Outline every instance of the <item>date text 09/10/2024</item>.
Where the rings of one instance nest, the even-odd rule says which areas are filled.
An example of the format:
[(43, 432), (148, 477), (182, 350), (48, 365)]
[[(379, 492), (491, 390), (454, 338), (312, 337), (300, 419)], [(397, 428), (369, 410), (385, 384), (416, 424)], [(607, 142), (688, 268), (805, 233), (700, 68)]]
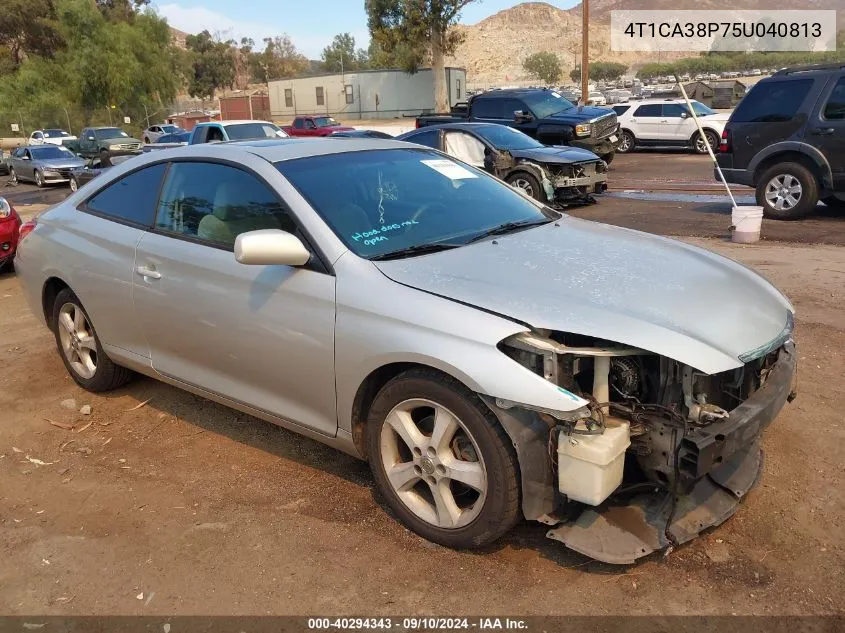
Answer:
[(435, 617), (418, 617), (392, 618), (384, 617), (362, 618), (358, 617), (346, 618), (309, 618), (307, 624), (309, 630), (360, 630), (364, 629), (410, 631), (451, 630), (528, 630), (527, 622), (523, 619), (515, 618), (481, 617), (477, 618), (457, 617)]

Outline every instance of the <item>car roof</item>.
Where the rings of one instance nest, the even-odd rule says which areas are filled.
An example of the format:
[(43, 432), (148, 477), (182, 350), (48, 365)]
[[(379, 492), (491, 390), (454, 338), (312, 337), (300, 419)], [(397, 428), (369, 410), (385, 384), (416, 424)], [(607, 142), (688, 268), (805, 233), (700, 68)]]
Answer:
[[(428, 125), (405, 133), (399, 136), (409, 136), (413, 134), (430, 130), (449, 129), (462, 129), (470, 131), (479, 130), (495, 126), (499, 126), (501, 125), (496, 123), (474, 122), (449, 122), (441, 124)], [(502, 126), (511, 129), (510, 126)]]
[[(651, 98), (632, 101), (622, 104), (614, 104), (610, 107), (632, 105), (655, 104), (662, 104), (671, 103), (685, 105), (685, 100), (679, 97), (677, 98)], [(689, 99), (693, 102), (699, 102), (695, 99)]]
[(490, 90), (477, 94), (474, 98), (488, 97), (492, 96), (509, 95), (517, 95), (529, 93), (544, 92), (551, 92), (551, 90), (544, 88), (508, 88), (504, 89), (500, 89)]
[(275, 124), (270, 121), (262, 120), (224, 120), (222, 121), (213, 121), (197, 123), (194, 127), (200, 126), (217, 124), (225, 126), (228, 125), (243, 124), (254, 123)]

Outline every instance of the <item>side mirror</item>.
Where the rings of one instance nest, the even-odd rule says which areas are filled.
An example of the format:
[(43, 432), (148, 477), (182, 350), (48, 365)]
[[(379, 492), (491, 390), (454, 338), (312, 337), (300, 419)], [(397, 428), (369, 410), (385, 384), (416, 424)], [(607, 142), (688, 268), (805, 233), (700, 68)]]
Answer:
[(249, 265), (276, 265), (301, 266), (307, 263), (311, 258), (311, 254), (297, 237), (290, 233), (276, 229), (266, 229), (243, 233), (237, 236), (234, 249), (235, 258), (239, 263)]
[(689, 114), (686, 112), (682, 112), (681, 114), (681, 118), (684, 119), (689, 118)]
[(88, 136), (87, 139), (89, 141), (94, 141), (95, 139), (95, 137), (93, 136)]
[(26, 155), (22, 155), (24, 156), (21, 156), (21, 159), (26, 161), (31, 160), (30, 156)]

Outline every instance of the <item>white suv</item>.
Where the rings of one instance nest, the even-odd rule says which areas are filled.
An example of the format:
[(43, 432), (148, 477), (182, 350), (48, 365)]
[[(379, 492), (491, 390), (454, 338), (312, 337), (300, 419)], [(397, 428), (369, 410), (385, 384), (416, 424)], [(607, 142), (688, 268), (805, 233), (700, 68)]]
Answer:
[[(617, 115), (621, 130), (621, 137), (617, 152), (628, 153), (638, 146), (671, 146), (692, 148), (696, 153), (707, 154), (707, 148), (684, 101), (675, 99), (648, 99), (646, 100), (611, 106)], [(714, 151), (718, 148), (722, 132), (731, 113), (717, 113), (700, 102), (692, 101), (693, 108), (700, 121), (706, 137)]]

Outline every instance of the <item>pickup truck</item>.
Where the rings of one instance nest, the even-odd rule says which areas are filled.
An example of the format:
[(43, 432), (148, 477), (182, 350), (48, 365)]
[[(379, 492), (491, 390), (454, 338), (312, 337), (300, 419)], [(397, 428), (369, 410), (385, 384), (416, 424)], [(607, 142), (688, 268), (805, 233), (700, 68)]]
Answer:
[(189, 145), (205, 143), (261, 139), (266, 138), (285, 138), (289, 136), (276, 125), (268, 121), (246, 120), (234, 120), (230, 121), (210, 122), (199, 123), (194, 126), (188, 143)]
[(142, 142), (134, 138), (119, 128), (113, 127), (95, 127), (83, 129), (78, 140), (66, 141), (63, 145), (84, 158), (103, 157), (140, 153), (142, 149)]
[(615, 112), (609, 108), (580, 106), (575, 106), (556, 91), (545, 89), (505, 89), (485, 92), (472, 97), (467, 104), (466, 113), (454, 108), (450, 114), (421, 116), (416, 119), (416, 128), (447, 123), (470, 122), (497, 123), (510, 126), (524, 133), (545, 145), (568, 145), (588, 150), (598, 155), (607, 163), (611, 162), (619, 142), (618, 124)]
[(332, 133), (340, 131), (351, 131), (356, 128), (340, 125), (334, 118), (324, 115), (301, 115), (294, 118), (292, 125), (288, 126), (281, 127), (289, 136), (315, 136), (320, 137), (332, 135)]

